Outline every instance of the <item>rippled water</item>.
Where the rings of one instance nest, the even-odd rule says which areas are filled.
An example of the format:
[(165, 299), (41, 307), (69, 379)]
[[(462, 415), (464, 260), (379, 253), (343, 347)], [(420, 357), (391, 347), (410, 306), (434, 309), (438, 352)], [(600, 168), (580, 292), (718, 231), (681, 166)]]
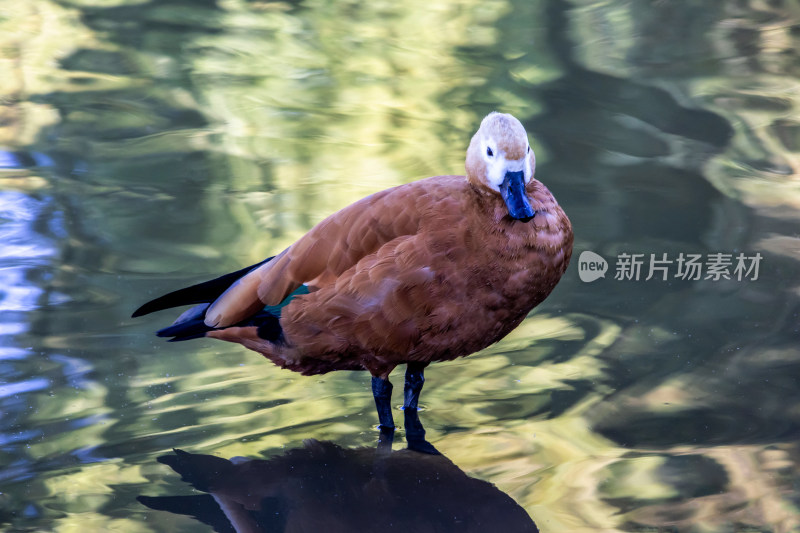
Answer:
[[(395, 494), (399, 483), (384, 466), (411, 460), (407, 476), (424, 482), (424, 471), (445, 472), (463, 488), (487, 480), (516, 502), (543, 531), (794, 531), (800, 528), (800, 407), (798, 330), (800, 299), (800, 117), (798, 96), (800, 9), (790, 2), (643, 2), (560, 0), (469, 2), (331, 2), (84, 0), (0, 1), (0, 526), (9, 531), (76, 530), (172, 531), (210, 530), (189, 516), (149, 508), (136, 498), (199, 494), (157, 459), (177, 448), (193, 453), (284, 462), (320, 445), (353, 462), (354, 483)], [(149, 297), (256, 262), (286, 246), (326, 215), (371, 192), (430, 175), (462, 172), (465, 147), (483, 115), (497, 108), (523, 120), (537, 153), (537, 177), (549, 186), (574, 222), (576, 242), (573, 264), (553, 294), (511, 336), (477, 355), (429, 368), (422, 400), (428, 438), (451, 461), (423, 468), (427, 459), (409, 459), (400, 442), (363, 472), (364, 456), (378, 441), (368, 375), (356, 372), (304, 377), (281, 370), (240, 347), (206, 340), (169, 345), (151, 335), (167, 317), (127, 318)], [(758, 279), (675, 279), (647, 279), (649, 254), (676, 259), (680, 254), (762, 254)], [(605, 278), (586, 284), (579, 279), (578, 255), (589, 249), (610, 262)], [(624, 252), (646, 254), (641, 280), (615, 280), (617, 260)], [(281, 505), (309, 505), (282, 479)], [(325, 475), (327, 463), (310, 462), (309, 476)], [(457, 515), (468, 496), (441, 504)]]

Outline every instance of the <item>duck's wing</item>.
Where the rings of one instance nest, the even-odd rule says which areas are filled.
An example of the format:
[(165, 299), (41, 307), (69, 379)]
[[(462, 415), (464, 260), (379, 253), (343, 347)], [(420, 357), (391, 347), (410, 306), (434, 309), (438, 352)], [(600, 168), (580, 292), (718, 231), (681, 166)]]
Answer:
[(214, 327), (225, 327), (236, 323), (257, 312), (266, 305), (277, 305), (302, 284), (307, 284), (311, 290), (333, 284), (340, 275), (366, 256), (375, 252), (387, 243), (400, 237), (417, 233), (423, 217), (434, 212), (448, 193), (444, 182), (459, 179), (455, 175), (422, 180), (383, 191), (367, 197), (341, 210), (322, 221), (294, 244), (269, 262), (259, 267), (237, 281), (211, 305), (206, 313), (205, 324)]
[[(133, 318), (170, 308), (192, 304), (209, 304), (213, 302), (233, 283), (248, 273), (273, 259), (270, 257), (261, 262), (211, 280), (174, 291), (141, 305), (132, 315)], [(184, 315), (182, 315), (176, 322), (180, 322)]]

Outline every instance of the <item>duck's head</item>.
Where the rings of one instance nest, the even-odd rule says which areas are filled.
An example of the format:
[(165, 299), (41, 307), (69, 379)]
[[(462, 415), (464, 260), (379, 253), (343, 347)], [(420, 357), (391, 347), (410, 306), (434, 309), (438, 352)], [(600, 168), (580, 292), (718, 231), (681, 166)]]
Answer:
[(520, 121), (511, 115), (494, 112), (486, 116), (472, 139), (467, 151), (466, 164), (467, 179), (481, 190), (500, 195), (504, 201), (510, 217), (526, 222), (533, 218), (535, 214), (524, 189), (533, 177), (535, 169), (535, 155), (529, 144), (526, 132)]

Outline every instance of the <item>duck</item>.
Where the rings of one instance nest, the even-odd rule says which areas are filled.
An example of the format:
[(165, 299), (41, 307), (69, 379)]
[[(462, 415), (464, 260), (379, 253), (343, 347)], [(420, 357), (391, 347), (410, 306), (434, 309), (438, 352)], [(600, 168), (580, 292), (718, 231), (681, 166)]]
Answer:
[(187, 288), (180, 289), (145, 303), (133, 313), (133, 317), (184, 305), (195, 305), (156, 334), (176, 342), (204, 337), (236, 343), (261, 354), (279, 367), (310, 376), (340, 370), (368, 370), (381, 431), (394, 431), (389, 374), (399, 365), (406, 365), (403, 409), (406, 419), (406, 439), (425, 451), (424, 429), (416, 415), (427, 365), (470, 355), (502, 339), (552, 292), (569, 265), (573, 242), (572, 223), (547, 187), (535, 178), (536, 159), (523, 124), (511, 114), (493, 112), (485, 117), (467, 147), (464, 175), (443, 175), (422, 179), (374, 193), (325, 218), (285, 250), (254, 265)]

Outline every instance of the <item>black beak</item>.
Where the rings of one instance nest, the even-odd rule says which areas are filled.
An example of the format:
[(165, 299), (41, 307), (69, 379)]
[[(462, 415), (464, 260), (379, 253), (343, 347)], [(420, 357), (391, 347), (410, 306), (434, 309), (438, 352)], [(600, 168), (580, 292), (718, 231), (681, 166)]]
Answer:
[(500, 191), (509, 213), (512, 218), (519, 220), (523, 222), (527, 222), (535, 216), (535, 212), (531, 206), (525, 192), (524, 173), (521, 171), (517, 172), (507, 172), (500, 186)]

